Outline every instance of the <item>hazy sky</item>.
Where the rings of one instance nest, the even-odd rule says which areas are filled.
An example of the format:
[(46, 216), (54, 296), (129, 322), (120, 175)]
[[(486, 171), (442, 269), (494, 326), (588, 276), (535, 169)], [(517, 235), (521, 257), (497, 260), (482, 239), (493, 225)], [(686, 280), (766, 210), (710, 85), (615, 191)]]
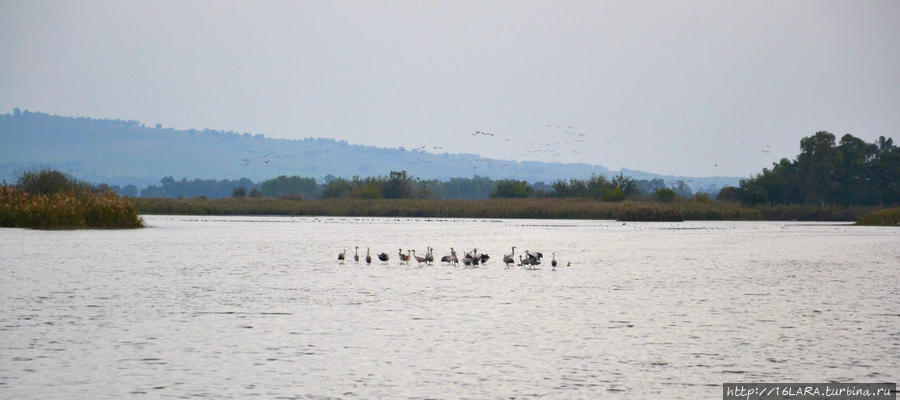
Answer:
[[(386, 147), (441, 146), (445, 151), (478, 153), (490, 157), (583, 162), (669, 174), (746, 176), (798, 151), (800, 138), (819, 130), (853, 134), (870, 141), (879, 135), (900, 137), (900, 1), (559, 1), (293, 1), (289, 2), (157, 1), (0, 1), (0, 114), (17, 107), (56, 114), (131, 119), (169, 127), (224, 129), (284, 138), (327, 137)], [(473, 136), (476, 129), (495, 136)]]

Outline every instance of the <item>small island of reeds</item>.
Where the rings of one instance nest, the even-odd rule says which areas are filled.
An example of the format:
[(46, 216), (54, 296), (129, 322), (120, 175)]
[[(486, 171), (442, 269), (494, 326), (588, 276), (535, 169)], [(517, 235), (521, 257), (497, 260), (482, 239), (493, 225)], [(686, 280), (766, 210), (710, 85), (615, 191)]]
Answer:
[(23, 172), (15, 185), (0, 185), (0, 227), (9, 227), (43, 229), (68, 229), (97, 228), (110, 229), (143, 227), (143, 223), (133, 203), (118, 196), (110, 190), (79, 181), (59, 171), (48, 169)]
[(863, 216), (857, 220), (856, 224), (859, 225), (884, 226), (900, 226), (900, 207), (893, 207), (872, 212)]

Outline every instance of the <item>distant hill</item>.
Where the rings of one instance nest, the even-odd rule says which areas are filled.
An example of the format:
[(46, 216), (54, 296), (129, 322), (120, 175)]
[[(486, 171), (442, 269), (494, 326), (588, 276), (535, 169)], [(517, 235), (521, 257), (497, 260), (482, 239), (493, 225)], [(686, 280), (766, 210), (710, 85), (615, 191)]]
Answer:
[[(598, 165), (499, 160), (487, 159), (475, 154), (437, 154), (416, 150), (355, 145), (331, 139), (311, 138), (292, 140), (269, 138), (259, 134), (206, 130), (177, 130), (158, 126), (149, 127), (137, 121), (66, 117), (17, 110), (10, 114), (0, 115), (0, 178), (12, 182), (17, 171), (38, 166), (56, 167), (84, 180), (122, 185), (133, 184), (141, 187), (159, 182), (162, 177), (229, 179), (248, 178), (254, 181), (266, 180), (280, 175), (301, 175), (321, 179), (328, 175), (343, 177), (384, 175), (393, 170), (407, 170), (411, 175), (427, 179), (444, 179), (477, 175), (498, 179), (522, 179), (532, 182), (552, 182), (559, 178), (586, 178), (593, 174), (608, 175), (619, 173)], [(660, 175), (630, 170), (621, 170), (625, 175), (643, 179), (661, 178), (668, 182), (683, 180), (695, 191), (716, 190), (722, 186), (738, 184), (738, 177), (697, 178)]]

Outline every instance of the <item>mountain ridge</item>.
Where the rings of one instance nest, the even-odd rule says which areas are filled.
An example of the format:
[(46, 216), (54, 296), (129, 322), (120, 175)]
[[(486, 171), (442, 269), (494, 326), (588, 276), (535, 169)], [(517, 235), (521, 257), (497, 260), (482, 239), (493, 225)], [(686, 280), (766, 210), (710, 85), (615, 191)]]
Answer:
[(430, 153), (422, 149), (388, 148), (348, 143), (344, 140), (309, 137), (302, 139), (271, 138), (264, 135), (229, 131), (163, 128), (158, 124), (152, 127), (135, 120), (101, 119), (52, 115), (15, 109), (13, 113), (0, 115), (0, 178), (12, 182), (19, 170), (43, 166), (59, 168), (79, 178), (94, 182), (145, 185), (157, 183), (162, 177), (266, 180), (282, 175), (300, 175), (321, 179), (328, 175), (343, 177), (384, 175), (393, 170), (404, 170), (419, 178), (444, 180), (455, 177), (485, 176), (495, 179), (519, 179), (531, 182), (552, 182), (558, 179), (587, 178), (593, 174), (611, 176), (620, 172), (627, 176), (643, 179), (659, 178), (669, 183), (682, 180), (694, 191), (710, 192), (727, 185), (738, 184), (738, 177), (693, 177), (658, 174), (624, 168), (617, 171), (593, 164), (491, 159), (473, 153)]

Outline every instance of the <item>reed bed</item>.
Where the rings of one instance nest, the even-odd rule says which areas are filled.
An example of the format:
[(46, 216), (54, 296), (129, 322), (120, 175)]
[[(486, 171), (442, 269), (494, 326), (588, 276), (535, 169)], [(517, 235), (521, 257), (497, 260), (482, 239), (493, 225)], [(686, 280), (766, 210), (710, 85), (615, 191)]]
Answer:
[(793, 221), (843, 221), (850, 222), (855, 221), (861, 217), (882, 208), (878, 207), (870, 206), (843, 206), (831, 205), (821, 206), (798, 204), (792, 205), (757, 205), (752, 207), (762, 212), (763, 219), (768, 220)]
[(900, 226), (900, 207), (894, 207), (876, 211), (865, 215), (859, 218), (856, 222), (857, 225), (893, 226)]
[(117, 196), (113, 192), (96, 193), (80, 190), (69, 190), (51, 193), (34, 194), (9, 186), (0, 186), (0, 226), (42, 229), (110, 228), (135, 228), (142, 227), (143, 223), (134, 204)]
[(188, 199), (134, 198), (139, 214), (219, 215), (338, 216), (387, 217), (483, 218), (594, 219), (632, 221), (730, 220), (762, 220), (762, 215), (758, 210), (731, 203), (699, 202), (691, 201), (664, 203), (641, 201), (603, 202), (591, 199), (559, 198), (497, 199), (474, 200), (398, 199), (372, 199), (293, 200), (269, 198)]

